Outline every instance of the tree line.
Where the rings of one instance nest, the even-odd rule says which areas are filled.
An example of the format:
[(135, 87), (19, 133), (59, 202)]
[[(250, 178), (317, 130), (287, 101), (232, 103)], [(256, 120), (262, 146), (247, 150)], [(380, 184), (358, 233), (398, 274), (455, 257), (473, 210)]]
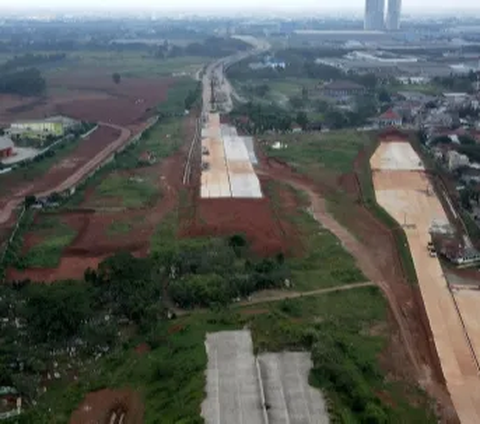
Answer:
[(290, 274), (282, 254), (269, 258), (257, 258), (250, 250), (246, 239), (241, 235), (234, 235), (229, 238), (173, 240), (163, 244), (148, 258), (136, 258), (126, 252), (120, 252), (102, 261), (96, 270), (86, 269), (83, 281), (61, 281), (51, 285), (32, 283), (26, 280), (0, 286), (0, 385), (15, 386), (24, 397), (27, 404), (38, 398), (40, 377), (47, 372), (55, 356), (52, 352), (75, 352), (75, 361), (81, 361), (112, 349), (120, 343), (119, 330), (125, 326), (134, 326), (140, 334), (148, 336), (159, 321), (167, 319), (168, 315), (165, 305), (165, 295), (179, 306), (185, 308), (226, 305), (257, 290), (274, 287), (281, 287)]
[(37, 96), (43, 94), (46, 89), (46, 82), (39, 70), (35, 68), (27, 68), (25, 69), (0, 73), (0, 93), (20, 95), (23, 96)]
[(64, 60), (66, 57), (66, 53), (37, 54), (28, 53), (20, 56), (15, 56), (11, 59), (5, 62), (0, 68), (0, 72), (6, 72), (14, 70), (19, 68), (32, 67), (47, 63), (55, 62)]
[(183, 46), (176, 45), (166, 41), (161, 45), (157, 47), (153, 54), (155, 58), (163, 59), (184, 56), (220, 57), (224, 57), (235, 53), (239, 51), (246, 51), (249, 47), (247, 44), (240, 40), (233, 38), (209, 37), (201, 42), (196, 42)]

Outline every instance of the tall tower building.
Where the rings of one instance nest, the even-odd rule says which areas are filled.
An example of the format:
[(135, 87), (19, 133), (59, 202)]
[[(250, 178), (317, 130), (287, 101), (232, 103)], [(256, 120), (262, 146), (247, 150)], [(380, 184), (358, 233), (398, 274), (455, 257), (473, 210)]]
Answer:
[(400, 26), (401, 6), (401, 0), (388, 0), (388, 7), (386, 21), (386, 29), (392, 31), (399, 30)]
[(385, 0), (366, 0), (364, 26), (365, 30), (384, 30)]

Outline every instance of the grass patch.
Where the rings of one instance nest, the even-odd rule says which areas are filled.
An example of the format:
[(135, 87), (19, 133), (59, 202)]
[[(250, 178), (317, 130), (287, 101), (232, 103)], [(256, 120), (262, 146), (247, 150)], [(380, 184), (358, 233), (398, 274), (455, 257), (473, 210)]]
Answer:
[(295, 222), (302, 232), (305, 252), (301, 257), (289, 260), (288, 262), (292, 271), (292, 279), (295, 285), (294, 290), (305, 291), (332, 287), (347, 284), (367, 281), (367, 279), (357, 267), (354, 259), (344, 248), (336, 236), (326, 229), (321, 227), (318, 223), (311, 215), (306, 212), (301, 212), (295, 218)]
[(287, 79), (269, 81), (268, 84), (272, 92), (278, 92), (288, 97), (292, 97), (294, 96), (301, 95), (302, 91), (302, 88), (312, 89), (318, 84), (318, 80), (306, 78), (285, 78)]
[(114, 223), (110, 224), (107, 230), (107, 234), (111, 236), (128, 234), (132, 229), (132, 227), (131, 223), (127, 222), (112, 222)]
[(41, 242), (30, 249), (23, 257), (23, 262), (26, 268), (54, 268), (59, 264), (63, 249), (72, 242), (76, 235), (76, 231), (72, 228), (55, 217), (41, 215), (39, 222), (31, 225), (30, 230), (44, 239)]
[(440, 94), (445, 91), (442, 87), (432, 84), (410, 84), (406, 85), (400, 84), (391, 84), (386, 87), (388, 91), (394, 93), (403, 92), (401, 91), (408, 92), (416, 92), (428, 95), (432, 95), (435, 96)]
[[(140, 356), (133, 352), (133, 347), (143, 340), (135, 339), (92, 364), (83, 371), (79, 382), (67, 388), (57, 381), (43, 396), (37, 408), (24, 415), (25, 422), (50, 423), (67, 422), (70, 414), (88, 391), (109, 387), (116, 388), (129, 387), (139, 392), (145, 404), (145, 423), (201, 423), (200, 408), (205, 395), (205, 369), (207, 360), (204, 344), (206, 332), (244, 328), (251, 328), (256, 352), (290, 349), (311, 350), (314, 366), (310, 375), (310, 384), (321, 389), (327, 395), (332, 422), (362, 423), (367, 422), (412, 423), (435, 423), (434, 418), (429, 414), (427, 401), (424, 395), (406, 384), (389, 382), (378, 365), (377, 359), (387, 343), (386, 336), (369, 330), (386, 322), (387, 307), (384, 299), (377, 288), (364, 288), (350, 291), (256, 306), (268, 309), (268, 313), (260, 315), (241, 314), (242, 309), (210, 311), (181, 318), (171, 322), (161, 321), (146, 339), (153, 350)], [(414, 401), (407, 401), (404, 393), (415, 393)]]
[(174, 73), (193, 73), (203, 64), (211, 59), (194, 56), (185, 56), (173, 58), (159, 59), (146, 55), (145, 52), (123, 51), (97, 51), (86, 51), (73, 52), (68, 54), (66, 59), (60, 63), (42, 67), (42, 70), (46, 76), (52, 79), (52, 86), (59, 87), (58, 83), (55, 82), (55, 78), (62, 74), (68, 73), (74, 70), (76, 74), (83, 74), (88, 75), (93, 73), (100, 74), (98, 73), (110, 74), (114, 72), (118, 72), (124, 77), (128, 77), (169, 76)]
[[(253, 333), (255, 351), (279, 351), (286, 348), (293, 349), (305, 348), (311, 350), (314, 366), (310, 374), (310, 384), (323, 390), (328, 400), (331, 422), (338, 423), (397, 423), (412, 422), (433, 423), (437, 421), (428, 410), (428, 402), (425, 395), (417, 390), (402, 383), (392, 383), (387, 381), (383, 372), (378, 365), (378, 357), (386, 346), (387, 340), (384, 334), (373, 335), (371, 329), (386, 322), (386, 303), (378, 289), (372, 287), (314, 297), (281, 301), (270, 307), (270, 313), (256, 316), (249, 325)], [(404, 398), (406, 392), (415, 393), (415, 403)], [(387, 404), (378, 397), (380, 393), (384, 399), (392, 400)]]
[(271, 181), (266, 184), (266, 193), (271, 200), (277, 216), (295, 226), (300, 233), (303, 246), (301, 256), (296, 252), (291, 252), (295, 255), (287, 261), (292, 274), (293, 290), (298, 291), (306, 291), (337, 286), (347, 284), (368, 281), (356, 265), (355, 260), (343, 247), (337, 237), (318, 223), (311, 214), (301, 208), (294, 215), (282, 209), (279, 196), (279, 190), (290, 191), (294, 194), (301, 205), (309, 205), (309, 200), (304, 193), (296, 190), (286, 184)]
[(266, 148), (267, 154), (271, 157), (277, 158), (287, 162), (301, 172), (305, 172), (307, 168), (312, 166), (325, 168), (338, 173), (348, 172), (352, 170), (354, 160), (361, 148), (371, 143), (371, 139), (369, 135), (364, 133), (349, 130), (345, 131), (334, 131), (327, 133), (320, 133), (316, 132), (312, 133), (293, 134), (278, 134), (268, 137), (267, 141), (272, 143), (278, 140), (287, 147), (280, 149)]
[(126, 177), (116, 174), (111, 174), (100, 183), (96, 190), (96, 198), (116, 198), (120, 199), (123, 206), (127, 208), (140, 208), (151, 204), (155, 201), (159, 194), (158, 190), (147, 178), (133, 177)]
[(189, 95), (191, 95), (193, 100), (193, 94), (200, 89), (200, 83), (194, 79), (188, 78), (181, 78), (176, 81), (175, 84), (169, 87), (167, 93), (167, 99), (158, 106), (157, 109), (160, 114), (171, 116), (183, 115), (186, 109), (188, 109), (193, 105), (187, 105), (186, 100)]

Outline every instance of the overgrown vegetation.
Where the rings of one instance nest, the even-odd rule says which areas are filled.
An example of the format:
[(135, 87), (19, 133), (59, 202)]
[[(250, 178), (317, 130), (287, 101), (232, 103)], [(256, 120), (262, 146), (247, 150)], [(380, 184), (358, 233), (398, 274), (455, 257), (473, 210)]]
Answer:
[(158, 106), (157, 109), (161, 117), (177, 116), (181, 116), (185, 115), (185, 112), (193, 108), (201, 96), (201, 83), (190, 78), (182, 78), (184, 79), (177, 80), (175, 84), (169, 87), (167, 93), (167, 99)]
[[(320, 226), (316, 220), (305, 210), (309, 204), (308, 199), (302, 199), (303, 193), (295, 190), (289, 185), (271, 181), (264, 188), (273, 205), (276, 214), (283, 222), (288, 222), (297, 229), (299, 238), (296, 246), (292, 240), (291, 251), (292, 256), (285, 259), (291, 273), (290, 286), (296, 291), (305, 291), (367, 281), (367, 279), (357, 267), (354, 259), (342, 246), (336, 236), (326, 229)], [(281, 206), (279, 196), (281, 191), (290, 193), (296, 198), (302, 209), (295, 212), (285, 211)]]
[(401, 261), (403, 270), (407, 281), (412, 284), (417, 284), (418, 282), (416, 271), (406, 235), (403, 229), (397, 221), (377, 203), (373, 185), (373, 181), (369, 161), (374, 148), (376, 147), (376, 143), (373, 143), (365, 148), (366, 153), (357, 173), (361, 187), (362, 195), (362, 200), (365, 206), (371, 210), (379, 220), (383, 222), (391, 230), (394, 237)]
[(46, 88), (46, 84), (45, 80), (38, 69), (34, 68), (29, 68), (15, 71), (0, 71), (0, 93), (21, 95), (22, 96), (37, 96), (43, 94)]
[[(372, 423), (435, 422), (435, 418), (422, 408), (411, 404), (404, 398), (405, 386), (400, 383), (388, 382), (378, 363), (378, 357), (386, 345), (386, 331), (373, 334), (373, 328), (384, 325), (386, 314), (385, 303), (377, 288), (368, 288), (340, 293), (334, 293), (330, 295), (283, 301), (270, 308), (269, 313), (256, 316), (250, 326), (253, 333), (255, 348), (260, 351), (304, 348), (311, 351), (314, 366), (310, 375), (310, 384), (323, 389), (329, 401), (330, 418), (332, 422), (345, 423)], [(426, 399), (422, 394), (413, 390), (412, 396), (416, 397), (425, 409)], [(389, 398), (391, 402), (384, 401)]]
[[(273, 136), (268, 136), (261, 139), (265, 144), (267, 153), (270, 157), (274, 157), (290, 163), (297, 170), (307, 173), (309, 167), (322, 167), (339, 173), (348, 172), (352, 170), (354, 160), (361, 148), (368, 145), (371, 141), (370, 136), (364, 132), (346, 131), (334, 131), (326, 133), (314, 133), (283, 135), (277, 134)], [(276, 148), (272, 147), (273, 143), (277, 141), (281, 144)]]
[(153, 183), (146, 178), (140, 177), (126, 177), (116, 174), (111, 174), (103, 180), (97, 188), (95, 193), (99, 198), (110, 199), (108, 198), (119, 199), (122, 205), (127, 208), (138, 208), (147, 206), (153, 204), (160, 194), (158, 190)]
[(71, 243), (76, 235), (76, 231), (53, 215), (40, 215), (35, 223), (30, 226), (29, 231), (34, 233), (42, 240), (36, 244), (25, 253), (14, 266), (19, 269), (28, 268), (53, 268), (59, 265), (63, 249)]
[(21, 68), (26, 68), (40, 65), (46, 63), (51, 63), (61, 61), (66, 58), (66, 53), (36, 54), (28, 53), (20, 56), (15, 55), (13, 58), (8, 60), (0, 66), (0, 72), (6, 72)]
[[(204, 398), (206, 357), (204, 342), (206, 332), (250, 327), (256, 352), (288, 349), (306, 349), (312, 351), (313, 368), (310, 377), (310, 384), (321, 389), (328, 398), (332, 422), (370, 423), (400, 423), (411, 422), (432, 423), (436, 420), (429, 412), (428, 400), (420, 391), (399, 381), (393, 382), (378, 365), (378, 357), (387, 344), (386, 304), (378, 289), (365, 288), (315, 297), (284, 301), (268, 305), (258, 305), (264, 313), (243, 313), (243, 309), (229, 310), (219, 309), (176, 319), (172, 322), (158, 320), (144, 336), (135, 336), (116, 347), (104, 357), (92, 362), (82, 370), (78, 383), (67, 386), (61, 383), (53, 384), (41, 398), (38, 406), (24, 414), (21, 423), (49, 423), (65, 422), (87, 392), (105, 387), (130, 387), (140, 393), (145, 404), (145, 423), (163, 422), (169, 424), (181, 422), (200, 423), (200, 405)], [(152, 349), (140, 356), (132, 349), (139, 343), (146, 340)], [(77, 311), (87, 302), (83, 301), (78, 305), (66, 304)], [(60, 293), (55, 300), (62, 300)], [(74, 314), (71, 323), (77, 319)], [(59, 290), (55, 285), (51, 290)]]

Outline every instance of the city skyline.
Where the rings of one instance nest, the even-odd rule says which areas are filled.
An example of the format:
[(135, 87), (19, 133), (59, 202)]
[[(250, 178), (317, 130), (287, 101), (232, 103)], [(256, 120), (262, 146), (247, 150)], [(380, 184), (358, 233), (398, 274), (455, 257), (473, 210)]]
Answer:
[(388, 0), (388, 4), (387, 13), (385, 21), (385, 26), (387, 30), (394, 31), (400, 29), (401, 11), (402, 5), (402, 0)]
[[(193, 11), (214, 9), (215, 10), (280, 10), (285, 9), (299, 14), (302, 10), (335, 11), (362, 11), (365, 7), (365, 0), (338, 0), (334, 2), (320, 2), (316, 0), (265, 0), (260, 7), (256, 0), (244, 0), (240, 3), (233, 2), (226, 4), (221, 0), (205, 0), (201, 5), (191, 0), (177, 0), (174, 5), (170, 4), (162, 4), (155, 0), (138, 0), (134, 3), (127, 0), (86, 0), (82, 1), (74, 0), (66, 6), (64, 0), (17, 0), (14, 5), (1, 5), (0, 10), (18, 10), (28, 8), (40, 9), (45, 8), (68, 10), (105, 9), (107, 8), (141, 10), (145, 9), (152, 10), (178, 10)], [(474, 0), (423, 0), (419, 2), (415, 0), (403, 0), (401, 9), (407, 12), (416, 11), (428, 12), (432, 13), (446, 11), (480, 10), (480, 6)]]
[(385, 0), (365, 0), (365, 7), (364, 30), (383, 30), (385, 25), (384, 26), (385, 12)]

